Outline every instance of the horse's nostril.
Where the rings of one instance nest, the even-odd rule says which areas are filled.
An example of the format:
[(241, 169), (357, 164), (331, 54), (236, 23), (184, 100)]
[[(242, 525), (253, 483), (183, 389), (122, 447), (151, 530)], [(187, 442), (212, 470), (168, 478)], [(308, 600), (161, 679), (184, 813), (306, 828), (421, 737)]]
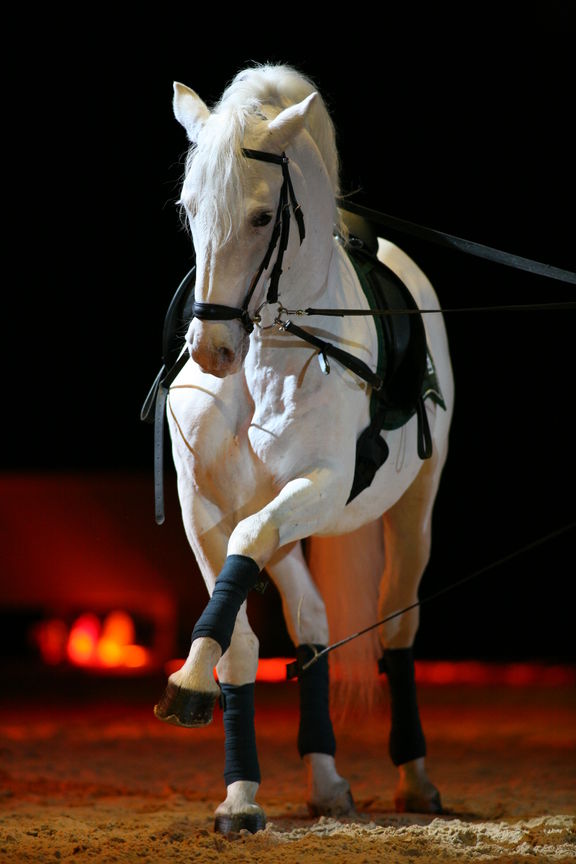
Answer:
[(234, 359), (234, 353), (229, 347), (222, 346), (217, 349), (217, 353), (220, 360), (225, 363), (228, 364), (232, 363)]

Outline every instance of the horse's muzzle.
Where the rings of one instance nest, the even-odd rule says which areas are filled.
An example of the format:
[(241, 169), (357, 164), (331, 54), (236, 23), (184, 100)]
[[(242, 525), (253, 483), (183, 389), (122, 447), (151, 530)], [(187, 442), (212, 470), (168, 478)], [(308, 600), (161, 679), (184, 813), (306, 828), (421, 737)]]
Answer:
[(240, 325), (239, 321), (205, 323), (192, 321), (187, 338), (190, 355), (196, 364), (206, 373), (222, 379), (240, 370), (249, 347), (248, 335)]

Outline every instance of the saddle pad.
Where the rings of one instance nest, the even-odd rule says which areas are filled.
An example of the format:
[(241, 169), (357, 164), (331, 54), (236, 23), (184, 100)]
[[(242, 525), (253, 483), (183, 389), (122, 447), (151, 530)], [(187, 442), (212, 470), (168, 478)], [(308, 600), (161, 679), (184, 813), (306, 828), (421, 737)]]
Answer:
[(370, 398), (370, 424), (361, 434), (357, 442), (355, 475), (348, 503), (370, 485), (376, 472), (388, 457), (388, 447), (379, 433), (383, 430), (392, 430), (402, 427), (418, 412), (419, 424), (426, 421), (423, 415), (423, 401), (430, 399), (445, 410), (446, 406), (438, 382), (432, 358), (428, 349), (422, 315), (401, 313), (417, 310), (417, 305), (405, 284), (363, 244), (353, 242), (347, 250), (371, 310), (390, 309), (399, 314), (374, 315), (378, 341), (377, 373), (385, 383), (379, 391), (372, 390)]

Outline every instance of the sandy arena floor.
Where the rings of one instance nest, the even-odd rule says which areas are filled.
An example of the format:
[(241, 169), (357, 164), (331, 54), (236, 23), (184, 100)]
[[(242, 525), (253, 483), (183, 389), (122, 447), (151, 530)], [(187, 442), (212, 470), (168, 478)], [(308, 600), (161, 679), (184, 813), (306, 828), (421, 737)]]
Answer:
[(5, 703), (0, 712), (0, 862), (147, 862), (151, 864), (186, 862), (299, 862), (309, 864), (375, 864), (450, 864), (454, 862), (576, 862), (576, 693), (573, 685), (516, 687), (453, 685), (420, 687), (421, 705), (428, 742), (430, 776), (442, 792), (446, 814), (439, 818), (415, 815), (397, 816), (393, 811), (394, 771), (387, 758), (387, 703), (374, 716), (338, 732), (338, 770), (350, 781), (360, 817), (344, 822), (308, 816), (303, 769), (296, 752), (297, 690), (294, 684), (258, 684), (257, 724), (262, 783), (258, 799), (269, 819), (265, 832), (228, 838), (213, 833), (213, 810), (224, 797), (222, 717), (219, 711), (210, 727), (185, 731), (159, 723), (151, 712), (164, 681), (147, 679), (136, 682), (68, 681), (65, 687), (28, 688), (26, 695)]

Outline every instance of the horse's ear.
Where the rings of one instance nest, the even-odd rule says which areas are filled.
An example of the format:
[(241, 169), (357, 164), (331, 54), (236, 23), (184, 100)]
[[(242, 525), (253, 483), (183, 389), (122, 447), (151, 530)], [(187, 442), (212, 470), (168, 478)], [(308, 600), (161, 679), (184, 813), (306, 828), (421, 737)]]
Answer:
[(304, 128), (307, 118), (312, 110), (318, 93), (313, 92), (302, 101), (285, 109), (270, 122), (268, 128), (282, 149)]
[(189, 140), (193, 143), (197, 141), (198, 136), (210, 114), (209, 110), (203, 101), (193, 90), (178, 82), (174, 82), (174, 88), (173, 109), (176, 118), (186, 130)]

